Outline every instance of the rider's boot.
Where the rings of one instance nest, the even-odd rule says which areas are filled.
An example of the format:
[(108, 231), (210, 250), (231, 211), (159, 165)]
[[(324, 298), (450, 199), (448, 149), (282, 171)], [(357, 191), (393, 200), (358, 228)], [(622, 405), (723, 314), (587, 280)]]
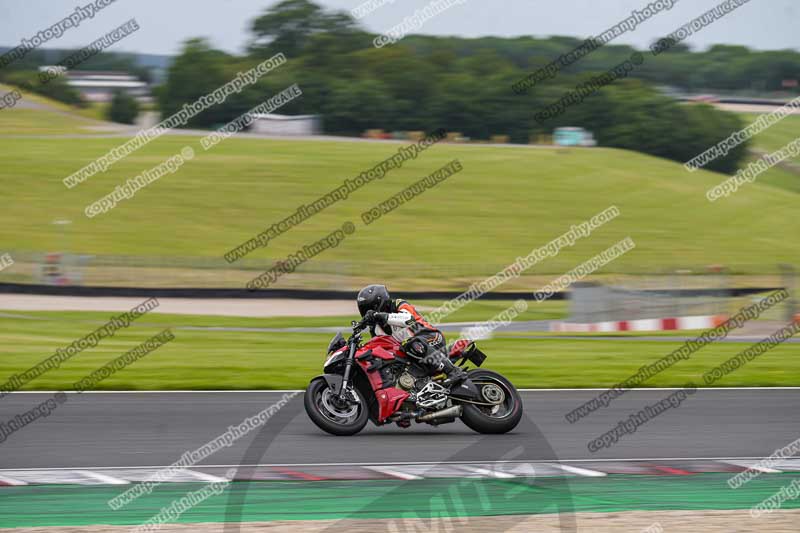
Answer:
[(431, 366), (438, 372), (445, 372), (446, 378), (443, 384), (446, 387), (457, 385), (466, 379), (467, 373), (462, 369), (456, 365), (445, 355), (440, 352), (435, 352), (429, 356)]
[(457, 385), (464, 381), (467, 377), (467, 373), (461, 368), (454, 364), (449, 358), (445, 358), (445, 364), (444, 371), (447, 377), (442, 385), (448, 388)]

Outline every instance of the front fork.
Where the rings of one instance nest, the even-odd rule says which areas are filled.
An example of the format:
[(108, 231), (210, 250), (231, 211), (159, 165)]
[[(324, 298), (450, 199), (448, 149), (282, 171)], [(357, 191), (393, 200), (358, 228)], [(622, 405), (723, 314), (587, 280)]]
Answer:
[(348, 356), (345, 362), (345, 365), (341, 387), (339, 391), (338, 399), (343, 402), (349, 402), (347, 399), (347, 392), (349, 385), (350, 377), (354, 363), (354, 356), (356, 349), (356, 343), (350, 343)]

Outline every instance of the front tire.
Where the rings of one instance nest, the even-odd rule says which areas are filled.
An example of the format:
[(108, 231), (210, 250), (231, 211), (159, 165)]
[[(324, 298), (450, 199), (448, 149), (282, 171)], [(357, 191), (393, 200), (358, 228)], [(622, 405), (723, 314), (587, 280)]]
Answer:
[(479, 401), (487, 403), (495, 403), (492, 407), (465, 403), (461, 419), (466, 425), (478, 433), (487, 434), (501, 434), (513, 430), (521, 420), (523, 412), (521, 397), (512, 383), (500, 374), (486, 370), (475, 370), (469, 373), (469, 378), (476, 386), (480, 393)]
[(369, 417), (364, 398), (357, 389), (352, 388), (351, 392), (357, 400), (356, 405), (342, 406), (336, 405), (334, 394), (323, 377), (311, 381), (305, 392), (304, 401), (305, 409), (310, 419), (321, 429), (333, 435), (342, 436), (354, 435), (362, 430), (368, 421)]

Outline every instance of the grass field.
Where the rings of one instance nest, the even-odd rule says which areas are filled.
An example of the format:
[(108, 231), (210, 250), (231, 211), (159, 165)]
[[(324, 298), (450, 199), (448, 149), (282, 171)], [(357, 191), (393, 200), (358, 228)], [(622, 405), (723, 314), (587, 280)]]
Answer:
[[(283, 327), (297, 325), (296, 319), (242, 319), (149, 314), (129, 328), (83, 352), (28, 384), (26, 390), (70, 389), (72, 384), (166, 327), (173, 327), (174, 340), (102, 382), (98, 388), (139, 390), (172, 389), (280, 389), (305, 387), (309, 379), (321, 372), (325, 348), (332, 335), (325, 333), (288, 333), (183, 329), (188, 326)], [(505, 374), (519, 387), (529, 388), (610, 386), (636, 372), (642, 365), (652, 363), (682, 345), (679, 340), (634, 341), (611, 338), (603, 340), (521, 338), (509, 336), (479, 342), (480, 346), (490, 356), (485, 366)], [(0, 317), (0, 383), (40, 362), (56, 350), (99, 327), (110, 315), (101, 313), (26, 313), (27, 318)], [(768, 352), (714, 385), (719, 386), (796, 386), (800, 381), (800, 344), (787, 343)], [(747, 343), (714, 343), (648, 381), (646, 386), (682, 386), (690, 380), (700, 384), (703, 373), (747, 347)], [(302, 325), (330, 325), (332, 319), (307, 319)]]
[[(489, 274), (613, 204), (619, 206), (622, 216), (538, 267), (537, 272), (561, 273), (629, 235), (638, 247), (613, 263), (607, 270), (632, 272), (712, 264), (743, 265), (755, 272), (779, 262), (799, 262), (800, 247), (786, 245), (786, 236), (797, 235), (800, 221), (795, 215), (796, 194), (755, 183), (723, 201), (708, 203), (704, 191), (725, 178), (710, 172), (687, 173), (679, 164), (639, 154), (610, 149), (568, 150), (439, 145), (300, 225), (250, 256), (265, 261), (281, 258), (350, 221), (359, 222), (359, 214), (454, 158), (459, 158), (465, 170), (369, 226), (359, 223), (355, 234), (314, 261), (341, 262), (396, 277), (417, 267), (430, 277), (450, 278), (456, 263), (471, 274)], [(161, 138), (74, 189), (67, 190), (60, 180), (120, 143), (122, 139), (5, 139), (0, 159), (0, 179), (8, 202), (0, 214), (0, 241), (6, 249), (25, 251), (53, 250), (63, 246), (61, 233), (51, 223), (54, 218), (71, 219), (69, 240), (72, 250), (83, 253), (220, 258), (225, 252), (341, 182), (394, 153), (396, 144), (231, 139), (203, 154), (197, 138), (168, 136)], [(165, 176), (108, 213), (90, 220), (83, 215), (86, 205), (109, 193), (118, 185), (176, 153), (186, 144), (194, 146), (199, 155), (175, 174)]]
[[(760, 149), (771, 152), (780, 149), (792, 141), (800, 138), (800, 115), (792, 115), (784, 118), (779, 122), (771, 126), (754, 137), (752, 142), (754, 147)], [(746, 125), (755, 121), (759, 116), (759, 114), (751, 113), (744, 113), (740, 115)], [(793, 161), (800, 162), (800, 157), (796, 157)]]
[(84, 117), (99, 121), (109, 121), (106, 114), (110, 105), (109, 103), (102, 103), (97, 102), (89, 104), (86, 108), (80, 108), (76, 110), (77, 114)]
[[(50, 135), (85, 134), (98, 133), (91, 129), (92, 123), (69, 115), (42, 111), (37, 109), (22, 108), (16, 109), (3, 109), (0, 118), (0, 127), (4, 135)], [(8, 143), (8, 139), (2, 139), (4, 146)]]
[[(791, 115), (752, 138), (751, 145), (754, 149), (770, 153), (780, 149), (800, 137), (800, 115)], [(770, 169), (758, 177), (758, 182), (780, 188), (790, 192), (800, 193), (800, 174), (778, 166)], [(740, 115), (746, 125), (756, 121), (760, 114), (752, 113), (742, 113)], [(800, 163), (800, 157), (788, 160), (794, 163)], [(753, 156), (747, 163), (754, 161), (758, 158)]]
[[(795, 172), (779, 167), (773, 167), (759, 177), (758, 180), (762, 183), (786, 190), (800, 195), (800, 173)], [(750, 160), (755, 161), (755, 157)]]
[[(13, 107), (3, 109), (0, 115), (0, 135), (52, 135), (85, 134), (97, 133), (97, 127), (103, 125), (99, 121), (105, 121), (103, 114), (108, 104), (90, 104), (84, 108), (75, 107), (17, 88), (22, 95), (22, 99)], [(13, 90), (11, 86), (0, 84), (0, 93), (5, 93)]]

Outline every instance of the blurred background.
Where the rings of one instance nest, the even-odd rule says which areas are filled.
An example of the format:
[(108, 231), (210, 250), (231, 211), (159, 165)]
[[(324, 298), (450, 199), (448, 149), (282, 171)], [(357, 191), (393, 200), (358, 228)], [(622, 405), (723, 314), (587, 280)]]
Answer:
[[(280, 280), (279, 287), (353, 289), (376, 277), (406, 289), (458, 289), (489, 275), (609, 205), (619, 205), (623, 215), (592, 238), (529, 271), (507, 288), (529, 288), (630, 234), (638, 249), (607, 266), (600, 274), (707, 274), (710, 265), (722, 265), (734, 285), (775, 285), (781, 264), (797, 264), (795, 207), (800, 185), (796, 160), (773, 167), (743, 194), (710, 205), (702, 193), (725, 177), (709, 172), (688, 173), (680, 165), (799, 93), (800, 59), (793, 32), (779, 32), (797, 8), (788, 2), (745, 6), (656, 57), (646, 47), (714, 5), (678, 3), (519, 96), (511, 85), (627, 17), (639, 4), (622, 1), (605, 13), (580, 14), (581, 1), (545, 6), (455, 4), (397, 43), (376, 49), (373, 38), (424, 5), (384, 4), (357, 20), (343, 2), (292, 1), (221, 3), (233, 16), (219, 23), (205, 12), (195, 32), (193, 22), (207, 7), (113, 4), (88, 21), (0, 70), (0, 83), (22, 90), (25, 98), (0, 113), (3, 205), (0, 242), (16, 263), (0, 273), (3, 282), (121, 286), (237, 287), (289, 254), (457, 156), (466, 170), (433, 192), (422, 196)], [(301, 142), (246, 140), (224, 143), (101, 218), (85, 218), (83, 207), (175, 151), (184, 140), (165, 136), (72, 191), (59, 182), (142, 127), (150, 126), (277, 52), (287, 55), (288, 63), (188, 122), (187, 130), (217, 128), (295, 82), (304, 93), (276, 113), (295, 118), (291, 134), (307, 138)], [(340, 184), (393, 154), (397, 147), (386, 142), (326, 142), (330, 136), (407, 142), (439, 127), (447, 130), (448, 141), (231, 265), (222, 254)], [(731, 175), (763, 153), (778, 149), (796, 137), (800, 118), (790, 117), (707, 165), (707, 170)], [(533, 115), (583, 82), (620, 64), (638, 49), (646, 58), (634, 71), (542, 125)], [(141, 29), (46, 84), (38, 75), (133, 16)], [(6, 47), (43, 26), (32, 1), (2, 14)], [(251, 126), (250, 137), (286, 135), (285, 122), (264, 119)], [(474, 36), (476, 12), (492, 14), (480, 37)], [(570, 35), (547, 35), (569, 20)]]
[[(791, 2), (745, 3), (656, 56), (650, 46), (716, 6), (715, 2), (677, 2), (518, 95), (512, 85), (625, 20), (646, 5), (622, 0), (599, 11), (592, 2), (576, 0), (534, 6), (513, 0), (499, 5), (451, 2), (411, 28), (397, 29), (428, 7), (430, 2), (229, 2), (199, 6), (189, 2), (116, 2), (0, 69), (4, 94), (19, 90), (20, 98), (0, 111), (0, 181), (5, 201), (0, 212), (0, 250), (14, 262), (0, 271), (5, 291), (75, 294), (70, 288), (147, 289), (230, 290), (245, 294), (245, 283), (350, 221), (356, 232), (271, 283), (261, 296), (277, 288), (292, 296), (342, 290), (342, 299), (366, 283), (383, 282), (396, 291), (435, 300), (460, 293), (611, 206), (619, 207), (619, 217), (498, 287), (509, 299), (532, 292), (628, 236), (637, 246), (581, 279), (608, 288), (591, 296), (602, 300), (571, 311), (581, 322), (731, 313), (745, 296), (797, 285), (800, 173), (797, 157), (786, 158), (728, 197), (709, 203), (705, 191), (798, 137), (800, 118), (793, 113), (692, 173), (683, 164), (800, 95), (800, 53), (794, 26), (798, 8)], [(123, 142), (277, 53), (288, 62), (75, 187), (67, 189), (61, 181)], [(440, 127), (448, 138), (231, 263), (224, 254)], [(46, 3), (49, 23), (40, 16), (45, 2), (3, 5), (3, 54), (76, 8)], [(100, 216), (87, 218), (86, 207), (186, 147), (194, 145), (197, 156)], [(303, 94), (209, 150), (201, 150), (198, 140), (295, 83)], [(464, 170), (366, 226), (361, 215), (456, 158)], [(600, 79), (639, 51), (644, 61), (547, 121), (534, 116), (584, 83)], [(67, 59), (132, 18), (138, 28), (76, 64)], [(393, 29), (402, 39), (376, 48), (375, 37)], [(792, 298), (777, 316), (790, 318), (798, 311)]]
[[(708, 385), (749, 389), (699, 391), (687, 408), (670, 412), (596, 457), (587, 443), (667, 393), (659, 388), (708, 383), (702, 377), (768, 335), (799, 322), (800, 207), (800, 4), (792, 0), (704, 0), (451, 1), (447, 0), (117, 0), (44, 41), (39, 34), (96, 1), (2, 0), (0, 15), (0, 385), (154, 295), (160, 305), (113, 336), (24, 383), (23, 392), (64, 390), (168, 327), (176, 339), (95, 385), (100, 394), (70, 395), (70, 405), (8, 439), (0, 459), (0, 484), (19, 484), (18, 498), (0, 498), (0, 527), (109, 523), (105, 499), (64, 486), (53, 493), (23, 484), (137, 482), (146, 474), (124, 468), (167, 465), (291, 389), (302, 389), (320, 372), (330, 338), (357, 317), (356, 290), (380, 282), (427, 314), (475, 286), (493, 290), (435, 322), (450, 342), (523, 299), (528, 309), (478, 342), (490, 368), (509, 378), (523, 393), (528, 425), (499, 440), (478, 440), (462, 426), (418, 431), (383, 426), (343, 442), (315, 432), (295, 399), (290, 423), (252, 437), (264, 454), (254, 458), (243, 442), (213, 460), (217, 464), (265, 464), (259, 475), (281, 482), (248, 508), (264, 519), (339, 516), (354, 485), (336, 485), (314, 501), (312, 480), (367, 478), (350, 467), (302, 471), (303, 463), (467, 460), (582, 461), (540, 470), (515, 509), (488, 484), (501, 507), (483, 509), (483, 493), (467, 502), (481, 514), (553, 512), (550, 502), (572, 497), (542, 476), (566, 475), (583, 509), (593, 512), (587, 531), (600, 531), (597, 511), (686, 509), (663, 530), (714, 530), (698, 509), (735, 509), (718, 531), (746, 528), (745, 509), (760, 502), (800, 468), (789, 460), (734, 494), (725, 479), (794, 439), (800, 379), (800, 342), (790, 338)], [(597, 395), (591, 389), (615, 386), (778, 289), (786, 291), (778, 304), (653, 376), (587, 423), (571, 424), (564, 415)], [(153, 126), (279, 53), (287, 62), (71, 188), (64, 181)], [(370, 484), (355, 516), (398, 516), (400, 499), (429, 515), (439, 509), (418, 469), (399, 473), (403, 497), (381, 497)], [(324, 196), (441, 129), (446, 137), (333, 203)], [(294, 84), (302, 93), (209, 149), (200, 140)], [(756, 128), (694, 172), (686, 163), (754, 123)], [(490, 475), (499, 488), (513, 482), (490, 466), (442, 470), (450, 480)], [(460, 171), (393, 204), (387, 202), (456, 160)], [(0, 402), (0, 421), (32, 408), (35, 394), (14, 394)], [(620, 213), (568, 243), (557, 240), (613, 206)], [(520, 92), (513, 87), (566, 54), (575, 60)], [(713, 201), (706, 194), (742, 171), (754, 178)], [(756, 530), (796, 531), (797, 516), (775, 514), (786, 523), (758, 522)], [(688, 24), (691, 32), (658, 55), (650, 48)], [(153, 499), (126, 523), (140, 523), (168, 501)], [(608, 42), (579, 57), (568, 55), (598, 35)], [(121, 189), (145, 173), (157, 177), (131, 195)], [(195, 156), (166, 171), (153, 172), (191, 149)], [(276, 270), (309, 250), (314, 252), (287, 274)], [(202, 510), (186, 521), (229, 520)], [(87, 208), (101, 201), (114, 208), (87, 217)], [(542, 302), (534, 294), (556, 284), (560, 290)], [(543, 119), (542, 112), (568, 100), (562, 113)], [(264, 288), (250, 291), (247, 283), (266, 272)], [(215, 470), (193, 474), (195, 482), (222, 475)], [(626, 238), (636, 245), (623, 253), (612, 252)], [(300, 481), (304, 490), (286, 493), (288, 480)], [(312, 217), (299, 216), (309, 205), (321, 206)], [(19, 45), (37, 38), (42, 44), (24, 51)], [(90, 465), (124, 470), (92, 473)], [(398, 468), (379, 480), (398, 481)], [(558, 253), (541, 255), (555, 239)], [(363, 213), (383, 213), (366, 224)], [(318, 244), (334, 235), (337, 247)], [(512, 267), (527, 255), (529, 268)]]

